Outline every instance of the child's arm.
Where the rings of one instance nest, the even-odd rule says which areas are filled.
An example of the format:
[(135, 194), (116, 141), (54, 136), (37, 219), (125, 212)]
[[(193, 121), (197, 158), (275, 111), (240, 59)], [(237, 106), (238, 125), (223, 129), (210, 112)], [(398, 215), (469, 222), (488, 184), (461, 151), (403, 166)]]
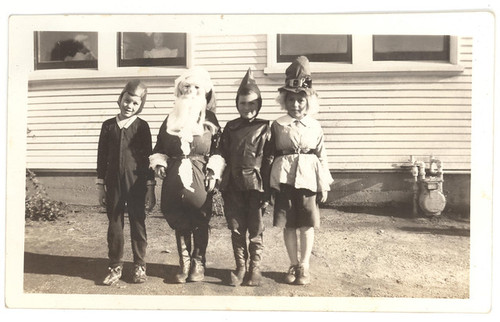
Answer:
[[(146, 208), (147, 212), (152, 210), (156, 204), (155, 189), (156, 182), (154, 178), (154, 171), (147, 166), (146, 165), (147, 171), (147, 189), (145, 201)], [(145, 122), (144, 139), (144, 144), (145, 150), (146, 163), (148, 163), (148, 158), (152, 153), (152, 145), (151, 132), (148, 124)]]
[[(321, 163), (322, 167), (321, 167), (323, 171), (322, 176), (326, 182), (330, 184), (334, 181), (329, 170), (327, 154), (324, 144), (324, 134), (322, 129), (320, 126), (320, 134), (318, 138), (318, 143), (316, 149), (316, 153)], [(328, 190), (324, 190), (318, 193), (318, 201), (322, 203), (327, 201), (328, 194)]]
[(206, 167), (207, 171), (205, 182), (206, 187), (209, 192), (213, 190), (215, 187), (217, 180), (221, 181), (221, 176), (223, 171), (225, 167), (225, 161), (223, 155), (223, 148), (222, 144), (224, 134), (221, 129), (215, 114), (211, 113), (208, 116), (209, 121), (216, 126), (216, 130), (214, 132), (212, 137), (212, 141), (210, 151), (210, 156)]
[(167, 160), (168, 158), (165, 150), (164, 152), (162, 146), (164, 145), (161, 133), (166, 132), (166, 127), (167, 119), (165, 119), (160, 128), (159, 133), (157, 137), (157, 141), (152, 153), (149, 157), (149, 166), (160, 179), (164, 179), (166, 175)]
[(273, 161), (274, 161), (275, 151), (276, 150), (275, 145), (274, 137), (272, 134), (272, 127), (270, 123), (266, 136), (265, 142), (263, 150), (263, 158), (261, 168), (261, 174), (263, 182), (263, 185), (265, 196), (264, 195), (265, 202), (269, 203), (271, 200), (270, 175)]
[(154, 207), (156, 205), (155, 188), (155, 184), (149, 184), (149, 182), (148, 182), (146, 195), (145, 202), (146, 209), (147, 211), (151, 211)]
[(98, 201), (101, 206), (106, 206), (106, 199), (105, 184), (104, 180), (106, 175), (107, 169), (107, 158), (109, 150), (108, 149), (108, 134), (106, 124), (107, 123), (103, 123), (101, 129), (98, 145), (97, 162), (97, 178), (96, 182), (98, 189)]

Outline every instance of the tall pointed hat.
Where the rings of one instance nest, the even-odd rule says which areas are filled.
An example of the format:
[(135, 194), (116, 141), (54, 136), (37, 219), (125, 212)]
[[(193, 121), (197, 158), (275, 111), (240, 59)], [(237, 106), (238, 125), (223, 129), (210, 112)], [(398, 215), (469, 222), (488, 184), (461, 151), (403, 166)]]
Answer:
[(251, 93), (252, 92), (256, 93), (258, 97), (259, 111), (262, 106), (262, 99), (260, 90), (257, 85), (255, 79), (254, 79), (252, 70), (249, 68), (246, 73), (241, 82), (237, 92), (236, 101), (236, 106), (238, 106), (238, 102), (240, 94), (241, 95), (247, 95)]
[(238, 95), (243, 94), (247, 94), (251, 91), (255, 92), (260, 98), (261, 94), (260, 90), (257, 85), (252, 72), (251, 68), (248, 68), (247, 72), (242, 80), (238, 89)]

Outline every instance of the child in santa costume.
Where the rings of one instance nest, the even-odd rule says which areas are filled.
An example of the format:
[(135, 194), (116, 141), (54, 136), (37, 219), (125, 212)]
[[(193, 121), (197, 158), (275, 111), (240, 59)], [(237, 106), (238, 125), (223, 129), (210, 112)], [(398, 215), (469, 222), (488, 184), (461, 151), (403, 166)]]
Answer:
[[(238, 286), (244, 282), (250, 286), (259, 286), (261, 278), (260, 266), (263, 249), (263, 213), (269, 199), (269, 174), (272, 161), (270, 122), (256, 118), (262, 106), (262, 100), (260, 91), (249, 68), (237, 91), (236, 104), (240, 117), (227, 123), (222, 134), (220, 142), (220, 151), (225, 160), (226, 165), (220, 186), (224, 202), (224, 211), (231, 234), (231, 240), (237, 269), (231, 273), (231, 285)], [(248, 248), (246, 240), (247, 232), (249, 241)], [(250, 260), (247, 274), (247, 259)]]
[(161, 193), (161, 210), (169, 225), (175, 232), (180, 268), (174, 280), (179, 283), (202, 281), (204, 277), (207, 247), (209, 235), (209, 222), (211, 217), (212, 207), (211, 191), (214, 189), (216, 181), (220, 176), (224, 162), (220, 156), (214, 154), (220, 133), (220, 127), (214, 113), (215, 107), (215, 96), (212, 83), (207, 71), (200, 68), (193, 68), (188, 70), (175, 81), (174, 94), (176, 98), (172, 112), (167, 117), (160, 128), (156, 144), (150, 157), (150, 166), (163, 181)]
[(329, 171), (323, 133), (320, 123), (311, 116), (319, 109), (317, 94), (312, 85), (312, 81), (308, 59), (304, 56), (299, 56), (286, 70), (285, 86), (279, 88), (280, 95), (277, 100), (287, 114), (275, 120), (272, 126), (272, 134), (275, 145), (275, 157), (271, 172), (270, 184), (272, 188), (276, 190), (274, 210), (274, 226), (284, 227), (284, 241), (291, 264), (285, 279), (287, 283), (303, 285), (310, 283), (309, 263), (314, 241), (314, 229), (320, 226), (320, 216), (318, 202), (325, 202), (333, 180)]
[(133, 283), (142, 283), (146, 281), (146, 264), (145, 260), (147, 243), (145, 220), (145, 204), (148, 204), (148, 211), (155, 206), (154, 184), (154, 173), (148, 167), (148, 158), (151, 153), (151, 133), (147, 122), (137, 116), (142, 110), (146, 101), (147, 89), (145, 85), (136, 79), (127, 83), (120, 95), (118, 101), (120, 112), (117, 116), (103, 122), (99, 138), (97, 162), (97, 181), (99, 196), (99, 203), (106, 208), (109, 221), (107, 234), (109, 265), (109, 272), (103, 281), (103, 285), (112, 285), (119, 281), (122, 275), (124, 239), (123, 229), (125, 208), (127, 208), (130, 225), (132, 248), (134, 262)]

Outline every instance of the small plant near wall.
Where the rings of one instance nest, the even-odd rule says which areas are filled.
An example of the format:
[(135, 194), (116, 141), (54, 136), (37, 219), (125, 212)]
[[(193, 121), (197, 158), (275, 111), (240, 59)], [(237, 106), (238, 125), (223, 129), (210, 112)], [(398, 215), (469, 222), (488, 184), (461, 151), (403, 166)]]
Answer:
[(66, 204), (62, 202), (51, 200), (43, 187), (32, 170), (26, 169), (26, 180), (25, 213), (25, 220), (38, 221), (54, 221), (66, 214), (65, 207), (66, 209)]

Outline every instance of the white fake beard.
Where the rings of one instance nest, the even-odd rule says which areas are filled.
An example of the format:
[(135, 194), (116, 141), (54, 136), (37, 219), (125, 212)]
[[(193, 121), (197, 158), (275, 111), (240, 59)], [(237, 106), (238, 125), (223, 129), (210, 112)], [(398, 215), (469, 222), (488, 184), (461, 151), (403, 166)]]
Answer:
[(176, 99), (173, 110), (169, 115), (167, 122), (167, 133), (180, 137), (189, 142), (192, 142), (193, 135), (202, 135), (204, 130), (203, 125), (205, 118), (206, 98), (200, 94), (199, 96), (181, 96)]

